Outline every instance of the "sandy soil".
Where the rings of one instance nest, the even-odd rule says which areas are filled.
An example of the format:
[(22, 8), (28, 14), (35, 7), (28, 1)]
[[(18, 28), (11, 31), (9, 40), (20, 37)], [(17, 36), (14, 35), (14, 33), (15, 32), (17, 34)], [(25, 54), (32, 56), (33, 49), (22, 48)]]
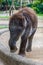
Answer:
[[(38, 29), (35, 35), (33, 40), (32, 51), (30, 52), (26, 52), (26, 57), (28, 58), (35, 59), (33, 60), (43, 62), (43, 35), (42, 37), (43, 33), (42, 34), (43, 30), (43, 29), (41, 30), (42, 29)], [(7, 48), (10, 53), (8, 43), (10, 37), (9, 32), (7, 32), (3, 34), (0, 36), (0, 41), (4, 48), (5, 46), (6, 50)], [(20, 40), (16, 43), (19, 45), (17, 45), (19, 49), (20, 44)], [(39, 31), (39, 32), (38, 33), (38, 31)]]

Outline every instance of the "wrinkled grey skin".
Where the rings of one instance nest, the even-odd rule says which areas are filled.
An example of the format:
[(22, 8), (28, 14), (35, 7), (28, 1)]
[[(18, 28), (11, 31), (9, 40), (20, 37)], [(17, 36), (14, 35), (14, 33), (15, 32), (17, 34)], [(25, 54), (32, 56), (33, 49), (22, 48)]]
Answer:
[[(36, 22), (34, 23), (32, 23), (32, 21), (29, 15), (24, 12), (23, 11), (21, 15), (21, 13), (19, 14), (18, 15), (18, 19), (16, 14), (15, 16), (14, 14), (10, 20), (9, 26), (10, 34), (10, 38), (9, 42), (10, 50), (12, 50), (16, 51), (17, 50), (16, 43), (20, 36), (21, 34), (21, 41), (19, 53), (20, 55), (24, 55), (25, 53), (25, 47), (27, 52), (31, 51), (32, 41), (34, 34), (36, 31), (37, 27), (37, 20), (35, 20)], [(26, 47), (27, 39), (28, 41), (27, 49)], [(19, 17), (20, 15), (21, 19)], [(22, 18), (23, 15), (24, 18)], [(31, 30), (32, 27), (32, 32)], [(35, 19), (36, 19), (36, 18), (35, 17)], [(20, 21), (21, 21), (21, 22), (20, 23)]]

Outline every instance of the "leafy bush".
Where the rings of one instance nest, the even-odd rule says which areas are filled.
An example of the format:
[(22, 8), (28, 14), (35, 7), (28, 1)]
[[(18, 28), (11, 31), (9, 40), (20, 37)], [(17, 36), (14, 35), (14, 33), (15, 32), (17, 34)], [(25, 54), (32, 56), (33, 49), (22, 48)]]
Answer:
[(35, 13), (39, 13), (39, 9), (36, 7), (31, 7), (37, 12)]
[(32, 7), (33, 4), (27, 4), (27, 7)]
[(36, 1), (35, 1), (32, 3), (36, 5), (41, 3), (40, 2), (39, 0), (38, 0)]
[(43, 4), (40, 4), (36, 7), (39, 9), (39, 13), (43, 13)]
[(41, 4), (37, 2), (37, 3), (32, 4), (28, 4), (27, 7), (29, 7), (33, 8), (36, 12), (37, 13), (43, 14), (43, 4)]

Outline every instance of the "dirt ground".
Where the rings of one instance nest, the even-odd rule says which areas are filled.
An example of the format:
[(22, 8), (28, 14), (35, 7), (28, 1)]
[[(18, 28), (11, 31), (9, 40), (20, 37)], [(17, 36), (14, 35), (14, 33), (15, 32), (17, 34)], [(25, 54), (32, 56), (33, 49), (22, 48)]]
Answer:
[(35, 49), (30, 52), (26, 53), (26, 57), (29, 58), (30, 58), (37, 61), (43, 62), (43, 48), (37, 48)]
[[(26, 52), (26, 56), (25, 57), (32, 59), (36, 61), (41, 62), (43, 63), (43, 17), (40, 17), (38, 23), (38, 27), (39, 27), (36, 32), (32, 43), (32, 51), (30, 52)], [(8, 44), (8, 43), (10, 36), (9, 32), (7, 32), (3, 34), (0, 36), (0, 47), (3, 51), (3, 47), (5, 52), (5, 49), (10, 52), (10, 50)], [(5, 22), (3, 23), (8, 25), (9, 23), (9, 21), (3, 20), (4, 21), (0, 20), (0, 24), (4, 24), (2, 23)], [(3, 61), (3, 60), (0, 59), (0, 65), (5, 65)], [(17, 43), (18, 50), (19, 50), (20, 42), (20, 38), (19, 41)], [(17, 52), (16, 55), (18, 52), (17, 50)], [(41, 28), (40, 29), (40, 27), (41, 27)], [(7, 52), (6, 51), (6, 53), (7, 53)]]
[[(33, 40), (32, 51), (30, 52), (26, 52), (26, 57), (34, 60), (37, 61), (43, 62), (43, 35), (42, 37), (43, 33), (42, 34), (43, 30), (43, 29), (41, 30), (42, 29), (38, 29), (35, 35)], [(9, 32), (7, 32), (5, 33), (0, 36), (0, 40), (1, 44), (0, 45), (3, 45), (2, 49), (4, 47), (6, 49), (10, 52), (9, 48), (8, 43), (10, 37)], [(18, 48), (19, 50), (20, 43), (20, 39), (17, 43)], [(38, 33), (38, 31), (39, 31), (39, 32)]]

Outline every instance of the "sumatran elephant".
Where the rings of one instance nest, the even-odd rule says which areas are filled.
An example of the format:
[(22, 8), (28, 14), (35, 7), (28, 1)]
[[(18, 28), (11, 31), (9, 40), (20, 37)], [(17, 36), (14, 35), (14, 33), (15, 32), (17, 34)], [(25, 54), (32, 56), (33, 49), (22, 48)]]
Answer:
[[(25, 55), (25, 50), (28, 52), (32, 50), (31, 47), (32, 47), (32, 43), (33, 37), (36, 31), (37, 27), (37, 18), (36, 14), (34, 10), (28, 7), (23, 7), (25, 8), (22, 8), (16, 13), (11, 16), (9, 24), (10, 37), (9, 42), (10, 50), (15, 52), (17, 50), (16, 43), (20, 36), (21, 34), (21, 41), (19, 53), (21, 55)], [(26, 47), (27, 41), (28, 39), (28, 44), (26, 49)]]

